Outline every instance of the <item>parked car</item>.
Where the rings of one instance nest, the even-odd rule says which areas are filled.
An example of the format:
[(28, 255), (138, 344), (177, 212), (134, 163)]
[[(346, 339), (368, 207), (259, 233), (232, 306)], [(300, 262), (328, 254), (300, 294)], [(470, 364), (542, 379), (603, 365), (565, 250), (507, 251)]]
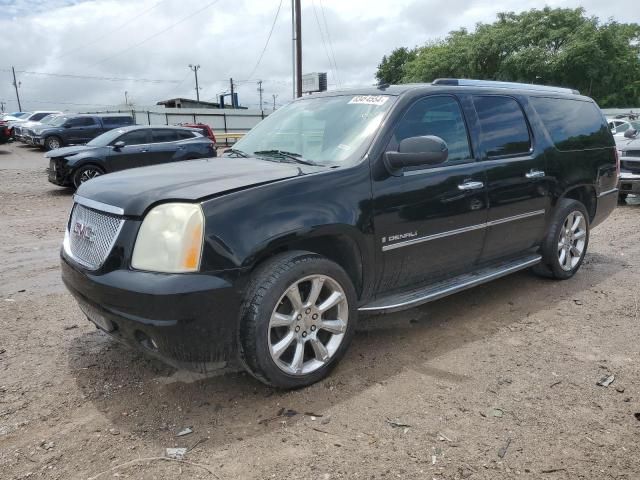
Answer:
[(35, 111), (26, 116), (15, 120), (9, 121), (9, 126), (11, 130), (12, 135), (15, 139), (20, 140), (22, 131), (21, 130), (22, 126), (28, 123), (34, 122), (38, 122), (48, 115), (55, 114), (60, 114), (63, 112), (55, 111)]
[(33, 142), (46, 150), (50, 150), (70, 145), (84, 144), (105, 132), (117, 128), (133, 125), (133, 119), (131, 116), (119, 114), (98, 114), (94, 115), (84, 114), (59, 115), (51, 124), (33, 129)]
[(623, 137), (625, 132), (630, 129), (640, 130), (640, 121), (621, 118), (617, 118), (613, 119), (607, 119), (609, 127), (615, 137)]
[(622, 139), (616, 139), (621, 168), (620, 169), (619, 194), (619, 202), (624, 204), (629, 194), (640, 195), (640, 141), (639, 130), (635, 129), (628, 129)]
[(0, 120), (18, 119), (25, 115), (29, 115), (29, 112), (6, 112), (8, 113), (4, 113), (0, 114)]
[(22, 130), (20, 135), (20, 139), (25, 143), (32, 146), (40, 146), (38, 142), (35, 139), (35, 132), (36, 130), (45, 128), (55, 122), (57, 118), (64, 114), (52, 114), (45, 117), (40, 121), (36, 122), (31, 125), (26, 124), (22, 126)]
[(6, 121), (2, 120), (0, 120), (0, 144), (4, 144), (8, 142), (11, 138), (10, 130), (8, 126)]
[(111, 130), (93, 139), (85, 145), (59, 148), (46, 152), (45, 157), (50, 158), (48, 173), (48, 180), (57, 185), (78, 187), (88, 180), (104, 174), (131, 168), (216, 156), (215, 144), (195, 130), (187, 128), (157, 126), (151, 127), (134, 126)]
[(57, 116), (62, 114), (62, 112), (51, 112), (42, 116), (42, 112), (37, 112), (31, 116), (35, 118), (33, 119), (13, 123), (13, 135), (14, 139), (24, 143), (26, 143), (26, 137), (29, 130), (42, 125), (46, 125)]
[(298, 99), (263, 120), (221, 158), (169, 164), (107, 175), (82, 185), (75, 196), (61, 252), (62, 279), (89, 319), (105, 332), (173, 364), (205, 371), (236, 360), (263, 383), (289, 389), (304, 386), (324, 378), (345, 353), (355, 329), (359, 313), (391, 312), (419, 305), (526, 268), (553, 279), (568, 279), (578, 271), (586, 254), (590, 232), (612, 212), (617, 202), (618, 165), (614, 140), (596, 103), (572, 90), (533, 85), (446, 79), (426, 85), (385, 86), (323, 93)]
[(212, 129), (209, 125), (201, 123), (181, 123), (180, 126), (186, 127), (193, 128), (197, 130), (204, 136), (210, 139), (212, 142), (217, 143), (214, 133)]

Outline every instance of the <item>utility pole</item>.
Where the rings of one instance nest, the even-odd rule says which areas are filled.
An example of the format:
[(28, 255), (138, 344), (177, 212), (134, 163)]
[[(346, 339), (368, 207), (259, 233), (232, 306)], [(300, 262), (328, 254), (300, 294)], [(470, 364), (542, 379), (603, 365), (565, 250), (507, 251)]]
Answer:
[(258, 87), (257, 91), (259, 92), (260, 106), (260, 110), (263, 111), (263, 93), (264, 89), (262, 87), (263, 80), (260, 80), (256, 83), (258, 83)]
[(16, 95), (18, 106), (18, 111), (22, 111), (18, 88), (20, 84), (17, 81), (14, 67), (12, 65), (13, 80), (13, 84), (15, 88)]
[(301, 0), (294, 0), (295, 4), (295, 20), (296, 32), (295, 36), (296, 54), (296, 96), (301, 98), (302, 94), (302, 55), (301, 32)]
[(125, 106), (128, 106), (129, 105), (128, 98), (128, 91), (126, 91), (124, 92), (125, 102)]
[(234, 92), (234, 85), (233, 80), (234, 79), (230, 78), (230, 84), (231, 100), (232, 108), (236, 109), (236, 104)]
[(296, 43), (295, 10), (295, 0), (291, 0), (291, 21), (292, 55), (292, 99), (296, 99)]
[(6, 103), (4, 101), (0, 101), (0, 112), (4, 113), (5, 110), (4, 109)]
[(195, 76), (195, 85), (197, 101), (198, 102), (200, 101), (199, 96), (198, 74), (198, 70), (201, 68), (200, 65), (195, 65), (189, 64), (189, 68), (194, 72)]
[(272, 94), (273, 100), (273, 111), (275, 111), (276, 107), (276, 98), (279, 96), (276, 94)]

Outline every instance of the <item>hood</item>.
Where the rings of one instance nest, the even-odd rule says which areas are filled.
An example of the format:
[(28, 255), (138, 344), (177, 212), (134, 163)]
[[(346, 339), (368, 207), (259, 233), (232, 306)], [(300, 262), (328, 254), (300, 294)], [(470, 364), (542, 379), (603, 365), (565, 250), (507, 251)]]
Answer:
[(214, 158), (179, 162), (149, 167), (137, 168), (98, 177), (82, 185), (77, 191), (77, 195), (123, 209), (126, 216), (141, 216), (154, 203), (169, 201), (196, 201), (228, 192), (288, 178), (324, 171), (327, 167), (316, 167), (249, 158), (218, 157)]
[(47, 158), (56, 158), (74, 155), (83, 152), (94, 150), (102, 147), (95, 147), (83, 145), (79, 145), (75, 146), (64, 147), (60, 148), (46, 152), (44, 156)]

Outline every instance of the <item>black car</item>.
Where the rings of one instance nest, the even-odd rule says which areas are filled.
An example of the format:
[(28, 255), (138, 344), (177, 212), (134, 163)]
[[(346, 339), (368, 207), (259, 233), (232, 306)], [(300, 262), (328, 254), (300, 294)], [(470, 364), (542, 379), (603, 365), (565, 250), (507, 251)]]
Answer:
[(35, 146), (39, 146), (48, 151), (69, 145), (81, 145), (112, 129), (133, 125), (133, 119), (130, 115), (116, 114), (65, 114), (57, 117), (51, 123), (34, 128), (28, 132), (29, 142)]
[(70, 216), (61, 253), (62, 279), (90, 320), (107, 333), (174, 364), (205, 371), (236, 360), (261, 382), (288, 389), (308, 385), (326, 376), (345, 352), (354, 332), (358, 315), (391, 312), (419, 305), (530, 267), (543, 276), (559, 279), (572, 278), (583, 262), (591, 231), (616, 208), (619, 167), (614, 141), (602, 114), (593, 100), (567, 89), (530, 85), (444, 79), (431, 84), (395, 86), (328, 92), (298, 99), (257, 124), (225, 157), (139, 169), (106, 176), (80, 186)]
[(45, 157), (49, 158), (48, 178), (50, 182), (58, 185), (79, 187), (83, 182), (104, 174), (126, 169), (216, 156), (215, 144), (195, 130), (188, 128), (158, 126), (150, 127), (132, 126), (112, 130), (97, 137), (85, 145), (59, 148), (46, 153)]

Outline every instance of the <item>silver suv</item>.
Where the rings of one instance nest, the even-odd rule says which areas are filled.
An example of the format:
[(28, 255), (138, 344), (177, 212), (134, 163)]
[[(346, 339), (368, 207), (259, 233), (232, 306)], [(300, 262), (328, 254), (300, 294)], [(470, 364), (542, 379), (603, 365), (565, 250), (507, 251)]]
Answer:
[(634, 129), (627, 129), (623, 137), (615, 137), (618, 153), (620, 160), (619, 199), (621, 203), (625, 202), (628, 195), (631, 194), (640, 195), (640, 136), (638, 130)]

